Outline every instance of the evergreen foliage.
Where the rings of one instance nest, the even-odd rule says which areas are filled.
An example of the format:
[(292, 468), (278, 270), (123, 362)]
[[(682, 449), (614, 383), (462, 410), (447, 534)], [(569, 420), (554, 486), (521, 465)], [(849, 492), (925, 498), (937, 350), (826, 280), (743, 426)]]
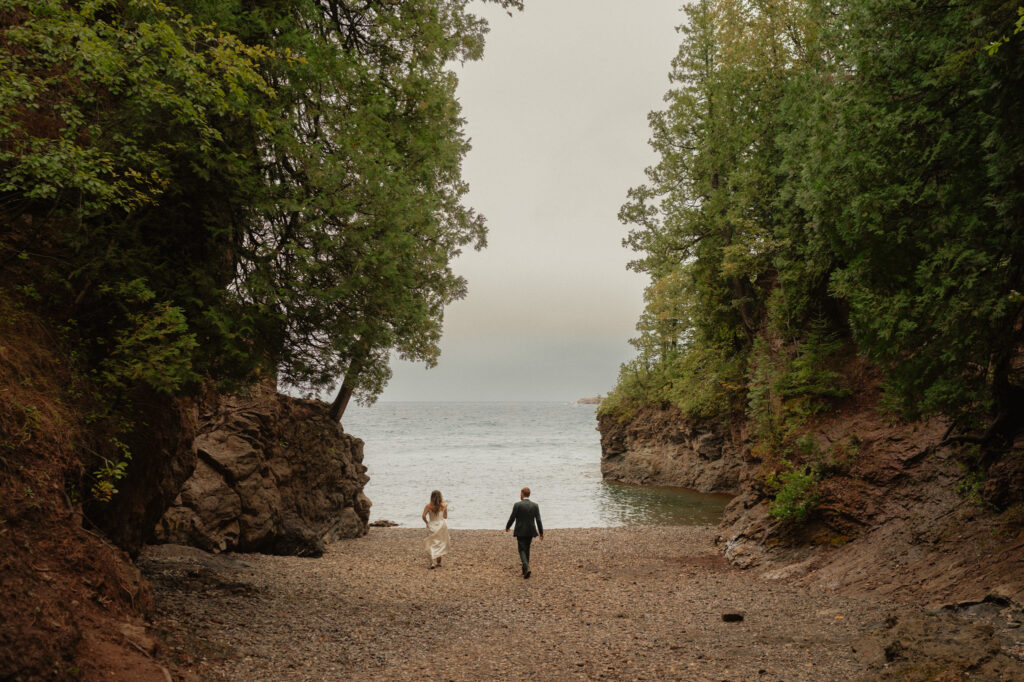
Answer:
[[(312, 393), (342, 384), (334, 414), (339, 418), (350, 395), (372, 402), (387, 382), (391, 354), (432, 364), (437, 360), (445, 304), (464, 296), (467, 284), (449, 268), (461, 248), (485, 246), (485, 219), (463, 204), (462, 158), (468, 150), (451, 64), (481, 58), (487, 24), (467, 10), (468, 0), (254, 0), (0, 0), (0, 284), (4, 297), (41, 308), (64, 335), (96, 412), (90, 418), (107, 442), (93, 455), (95, 497), (110, 498), (131, 454), (120, 444), (132, 427), (136, 396), (154, 392), (175, 397), (210, 381), (232, 389), (263, 376)], [(488, 0), (509, 10), (521, 8), (522, 0)]]
[[(467, 0), (226, 2), (207, 0), (98, 0), (91, 2), (0, 0), (0, 215), (0, 256), (20, 286), (35, 292), (72, 330), (83, 356), (112, 388), (140, 382), (162, 391), (179, 391), (208, 378), (227, 383), (248, 381), (255, 373), (278, 375), (283, 383), (313, 391), (345, 381), (361, 397), (371, 401), (387, 382), (390, 352), (431, 364), (437, 359), (444, 305), (465, 294), (465, 283), (448, 265), (462, 247), (485, 245), (485, 220), (464, 204), (460, 162), (467, 150), (450, 63), (480, 58), (487, 24), (466, 11)], [(522, 6), (520, 0), (493, 0), (508, 9)]]
[(775, 493), (773, 501), (769, 507), (770, 516), (787, 523), (798, 524), (805, 521), (820, 499), (816, 488), (821, 477), (814, 467), (797, 468), (789, 460), (782, 459), (782, 471), (770, 473), (766, 480), (766, 486)]
[(856, 353), (885, 371), (887, 401), (908, 418), (942, 414), (957, 418), (961, 428), (990, 424), (1004, 436), (1023, 424), (1024, 262), (1024, 44), (1017, 4), (995, 0), (958, 4), (911, 0), (697, 0), (689, 5), (664, 110), (650, 114), (652, 145), (659, 156), (644, 185), (631, 189), (619, 219), (633, 227), (624, 243), (639, 253), (632, 267), (651, 276), (646, 309), (638, 325), (637, 358), (623, 366), (618, 384), (601, 410), (624, 415), (642, 403), (674, 403), (693, 418), (748, 415), (783, 442), (792, 438), (802, 420), (849, 393), (837, 365)]
[(748, 419), (755, 454), (764, 460), (771, 515), (786, 523), (802, 523), (818, 503), (820, 480), (849, 468), (858, 444), (831, 444), (824, 454), (807, 431), (809, 422), (851, 393), (842, 369), (858, 356), (884, 372), (886, 405), (910, 419), (945, 414), (966, 434), (954, 438), (985, 447), (970, 476), (978, 477), (1024, 426), (1024, 125), (1024, 41), (1018, 4), (996, 0), (957, 4), (914, 0), (697, 0), (689, 5), (664, 110), (650, 114), (652, 140), (660, 161), (646, 171), (648, 183), (630, 190), (619, 219), (633, 227), (624, 243), (639, 253), (632, 267), (651, 276), (635, 344), (639, 355), (621, 368), (618, 384), (600, 409), (624, 419), (644, 403), (675, 404), (691, 419)]

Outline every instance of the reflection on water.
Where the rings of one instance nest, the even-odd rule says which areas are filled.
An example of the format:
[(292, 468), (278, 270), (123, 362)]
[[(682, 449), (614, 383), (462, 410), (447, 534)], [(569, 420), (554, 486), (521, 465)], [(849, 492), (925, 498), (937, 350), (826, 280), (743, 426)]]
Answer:
[(604, 481), (600, 489), (600, 505), (602, 518), (608, 526), (631, 525), (693, 525), (718, 523), (731, 497), (723, 494), (708, 494), (686, 489), (663, 486), (640, 486)]

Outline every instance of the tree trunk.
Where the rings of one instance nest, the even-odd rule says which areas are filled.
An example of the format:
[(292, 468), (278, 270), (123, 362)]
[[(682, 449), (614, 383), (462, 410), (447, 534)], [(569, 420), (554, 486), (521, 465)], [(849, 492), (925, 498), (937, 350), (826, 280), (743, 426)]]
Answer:
[(332, 419), (336, 421), (340, 421), (354, 391), (354, 389), (348, 384), (347, 380), (343, 382), (338, 394), (332, 403), (330, 409), (329, 414)]
[[(363, 368), (365, 356), (357, 350), (349, 363), (348, 370), (345, 375), (338, 394), (332, 404), (329, 413), (330, 417), (336, 421), (340, 421), (355, 389), (358, 385), (358, 379)], [(364, 344), (360, 343), (358, 347), (361, 351)]]
[(1013, 351), (1004, 353), (994, 366), (993, 387), (996, 409), (996, 417), (985, 436), (994, 449), (1007, 450), (1011, 447), (1017, 435), (1024, 427), (1024, 387), (1013, 384), (1011, 378), (1014, 356)]
[(750, 302), (754, 297), (754, 293), (747, 279), (731, 276), (729, 281), (732, 291), (748, 342), (752, 342), (756, 333), (758, 324), (757, 314)]

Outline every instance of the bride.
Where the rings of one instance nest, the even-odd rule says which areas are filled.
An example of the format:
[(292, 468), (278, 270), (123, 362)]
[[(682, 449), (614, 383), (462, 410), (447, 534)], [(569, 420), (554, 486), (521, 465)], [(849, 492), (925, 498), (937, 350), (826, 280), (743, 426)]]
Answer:
[(430, 533), (425, 540), (425, 546), (431, 558), (430, 570), (441, 565), (441, 557), (447, 554), (450, 540), (449, 532), (446, 522), (448, 511), (448, 506), (439, 490), (433, 490), (430, 496), (430, 501), (425, 507), (421, 517)]

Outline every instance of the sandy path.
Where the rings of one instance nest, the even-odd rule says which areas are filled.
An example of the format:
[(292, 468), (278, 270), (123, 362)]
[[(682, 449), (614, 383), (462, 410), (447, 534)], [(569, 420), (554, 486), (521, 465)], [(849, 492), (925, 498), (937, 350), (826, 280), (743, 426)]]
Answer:
[[(611, 679), (762, 680), (847, 680), (867, 673), (853, 649), (856, 637), (899, 607), (791, 588), (727, 566), (712, 545), (713, 527), (633, 528), (551, 530), (544, 542), (535, 541), (532, 579), (520, 578), (513, 538), (498, 531), (453, 531), (453, 550), (441, 569), (431, 571), (421, 541), (426, 531), (415, 529), (372, 529), (366, 538), (335, 543), (321, 559), (240, 555), (213, 558), (187, 548), (151, 547), (140, 563), (157, 588), (158, 627), (164, 630), (180, 669), (190, 668), (199, 679), (256, 680), (386, 679), (391, 680)], [(733, 610), (746, 614), (742, 622), (722, 622), (722, 612)]]

